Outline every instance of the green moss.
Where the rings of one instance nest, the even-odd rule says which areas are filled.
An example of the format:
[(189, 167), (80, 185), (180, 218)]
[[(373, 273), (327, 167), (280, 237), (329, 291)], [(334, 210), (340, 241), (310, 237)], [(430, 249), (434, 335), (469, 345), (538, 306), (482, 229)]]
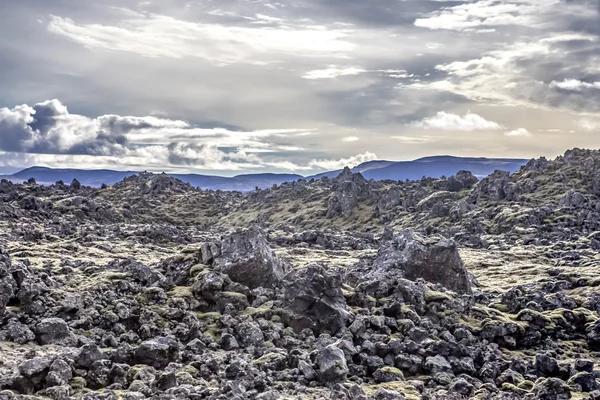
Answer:
[(447, 300), (451, 300), (452, 298), (449, 294), (437, 291), (431, 290), (429, 290), (425, 292), (424, 299), (427, 303), (434, 302), (441, 302)]
[(381, 368), (381, 371), (384, 373), (388, 374), (392, 374), (396, 376), (400, 379), (404, 379), (404, 375), (402, 371), (396, 368), (388, 366)]
[(197, 313), (196, 315), (199, 320), (209, 319), (213, 320), (217, 320), (220, 319), (221, 315), (221, 313), (219, 312), (207, 312), (205, 313)]
[(286, 356), (276, 353), (268, 353), (257, 359), (252, 361), (252, 364), (256, 366), (264, 365), (265, 364), (276, 361), (281, 358)]
[(191, 287), (183, 286), (177, 286), (170, 291), (168, 292), (168, 296), (178, 298), (193, 298), (194, 296)]
[(517, 385), (518, 388), (529, 391), (533, 389), (534, 384), (535, 383), (529, 380), (524, 380)]
[(382, 383), (375, 385), (371, 385), (363, 386), (363, 388), (367, 394), (367, 395), (371, 395), (381, 389), (400, 392), (404, 395), (407, 400), (421, 400), (421, 395), (417, 389), (414, 386), (407, 382), (401, 381), (395, 381), (393, 382), (388, 382)]
[(502, 384), (501, 390), (503, 391), (507, 391), (519, 394), (519, 395), (523, 395), (527, 393), (527, 390), (522, 389), (510, 383), (506, 382)]
[(190, 365), (186, 365), (179, 370), (179, 372), (184, 372), (189, 374), (194, 378), (196, 378), (198, 376), (199, 372), (196, 368)]
[(75, 377), (71, 380), (70, 384), (71, 386), (75, 391), (84, 389), (85, 387), (86, 382), (84, 378), (80, 377)]

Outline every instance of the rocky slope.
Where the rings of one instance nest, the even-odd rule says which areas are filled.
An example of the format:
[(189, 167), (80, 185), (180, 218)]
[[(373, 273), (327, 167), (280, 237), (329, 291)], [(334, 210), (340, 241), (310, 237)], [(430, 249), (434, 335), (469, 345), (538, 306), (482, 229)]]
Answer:
[(287, 183), (247, 194), (201, 190), (166, 175), (139, 174), (96, 190), (74, 182), (42, 186), (31, 180), (23, 184), (0, 182), (0, 399), (35, 398), (82, 399), (537, 399), (600, 398), (597, 361), (600, 350), (600, 232), (600, 152), (575, 149), (554, 160), (534, 159), (514, 174), (497, 172), (481, 180), (466, 171), (446, 178), (411, 181), (369, 181), (347, 169), (335, 178)]

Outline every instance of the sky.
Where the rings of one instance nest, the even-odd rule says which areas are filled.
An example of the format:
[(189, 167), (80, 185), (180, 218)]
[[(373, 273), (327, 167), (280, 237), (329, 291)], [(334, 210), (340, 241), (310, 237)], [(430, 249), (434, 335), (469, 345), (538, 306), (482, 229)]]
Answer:
[(600, 0), (473, 0), (469, 1), (389, 0), (299, 0), (284, 2), (265, 0), (94, 0), (1, 0), (0, 9), (0, 166), (33, 166), (188, 172), (228, 175), (251, 172), (280, 172), (307, 175), (376, 159), (407, 160), (434, 155), (501, 157), (554, 157), (573, 147), (600, 148)]

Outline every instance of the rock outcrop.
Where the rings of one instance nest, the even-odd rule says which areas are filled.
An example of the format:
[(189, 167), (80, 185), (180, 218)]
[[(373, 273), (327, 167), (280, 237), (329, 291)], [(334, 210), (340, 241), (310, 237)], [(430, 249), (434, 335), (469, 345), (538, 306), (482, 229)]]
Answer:
[(242, 284), (252, 289), (259, 287), (269, 287), (279, 283), (288, 270), (287, 265), (281, 260), (277, 256), (269, 246), (264, 233), (259, 229), (255, 227), (238, 231), (223, 238), (220, 248), (220, 255), (215, 258), (215, 269), (227, 275), (234, 281)]
[(315, 321), (321, 329), (335, 333), (345, 328), (351, 317), (342, 290), (342, 280), (340, 275), (326, 270), (322, 266), (312, 265), (304, 269), (294, 271), (286, 276), (284, 282), (284, 290), (285, 298), (291, 309)]
[(369, 277), (384, 277), (388, 273), (400, 275), (410, 280), (421, 278), (430, 282), (439, 283), (449, 289), (457, 292), (470, 294), (472, 290), (468, 274), (460, 257), (456, 243), (450, 239), (438, 238), (425, 238), (406, 230), (400, 233), (389, 243), (384, 244), (380, 250), (376, 259), (373, 264), (373, 270)]

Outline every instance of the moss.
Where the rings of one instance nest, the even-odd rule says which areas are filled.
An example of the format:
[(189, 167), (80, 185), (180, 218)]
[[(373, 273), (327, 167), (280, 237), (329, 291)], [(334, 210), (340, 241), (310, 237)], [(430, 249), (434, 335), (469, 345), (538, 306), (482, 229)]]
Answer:
[(451, 300), (452, 298), (449, 294), (437, 291), (431, 290), (429, 290), (425, 292), (424, 299), (427, 303), (434, 302), (441, 302), (447, 300)]
[(392, 374), (396, 376), (400, 379), (404, 379), (404, 375), (402, 371), (394, 367), (391, 367), (387, 366), (380, 369), (384, 373), (388, 374)]
[(274, 311), (273, 308), (274, 303), (273, 301), (269, 301), (264, 303), (260, 306), (255, 308), (256, 307), (247, 307), (243, 312), (243, 314), (249, 315), (253, 316), (259, 314), (263, 314), (270, 311)]
[(129, 278), (131, 274), (124, 272), (109, 271), (101, 275), (102, 280), (124, 280)]
[(363, 386), (363, 388), (367, 394), (367, 395), (371, 395), (381, 389), (400, 392), (404, 395), (407, 400), (419, 400), (422, 398), (420, 393), (414, 386), (407, 382), (401, 381), (396, 381), (392, 382), (388, 382), (382, 383), (375, 385), (371, 385)]
[(226, 298), (236, 298), (238, 299), (247, 301), (247, 296), (241, 293), (235, 292), (222, 292), (219, 294)]
[(482, 321), (472, 317), (466, 315), (462, 315), (459, 321), (459, 322), (471, 330), (477, 332), (481, 330), (482, 326)]
[(218, 320), (221, 316), (221, 313), (219, 312), (208, 312), (204, 313), (197, 313), (196, 315), (199, 320), (208, 319), (214, 320)]
[(85, 388), (85, 386), (86, 382), (84, 378), (80, 377), (75, 377), (71, 380), (70, 384), (71, 386), (75, 391), (80, 390)]
[(526, 394), (527, 392), (527, 390), (522, 389), (510, 383), (506, 382), (502, 384), (501, 390), (516, 393), (522, 395)]
[(198, 376), (199, 372), (196, 368), (190, 365), (186, 365), (179, 370), (179, 372), (182, 372), (190, 374), (193, 378), (196, 378)]
[(521, 382), (516, 386), (520, 389), (526, 390), (528, 391), (532, 390), (534, 386), (534, 382), (533, 382), (529, 380), (525, 380)]
[(191, 287), (183, 286), (177, 286), (170, 291), (168, 292), (168, 296), (178, 298), (193, 298), (194, 296)]

